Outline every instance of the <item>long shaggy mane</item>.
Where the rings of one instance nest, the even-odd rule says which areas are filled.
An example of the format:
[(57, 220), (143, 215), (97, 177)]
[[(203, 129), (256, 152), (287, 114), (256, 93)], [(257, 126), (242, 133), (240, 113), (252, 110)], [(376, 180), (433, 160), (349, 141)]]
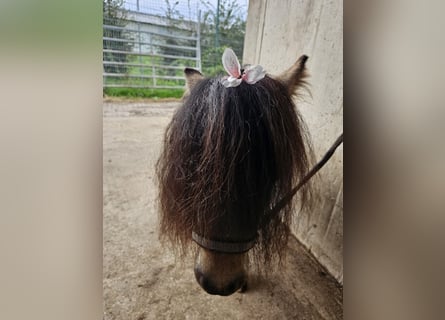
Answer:
[[(176, 111), (165, 133), (163, 150), (156, 166), (159, 187), (160, 229), (160, 239), (185, 254), (191, 247), (192, 230), (207, 238), (222, 241), (244, 241), (256, 237), (257, 241), (251, 253), (267, 264), (276, 256), (280, 257), (287, 243), (292, 215), (295, 209), (294, 201), (290, 202), (278, 213), (272, 215), (270, 209), (295, 186), (308, 170), (310, 149), (304, 124), (285, 86), (280, 82), (267, 76), (253, 85), (242, 83), (238, 87), (226, 88), (222, 85), (219, 78), (206, 78), (199, 82)], [(301, 207), (306, 204), (311, 191), (308, 185), (301, 189), (299, 199)]]

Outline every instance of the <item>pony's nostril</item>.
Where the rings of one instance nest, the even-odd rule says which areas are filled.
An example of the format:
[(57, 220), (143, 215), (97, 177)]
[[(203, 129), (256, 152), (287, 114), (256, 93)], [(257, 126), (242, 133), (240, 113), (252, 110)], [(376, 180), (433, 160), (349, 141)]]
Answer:
[(195, 277), (197, 281), (200, 285), (202, 288), (204, 284), (204, 276), (201, 271), (197, 268), (194, 269)]

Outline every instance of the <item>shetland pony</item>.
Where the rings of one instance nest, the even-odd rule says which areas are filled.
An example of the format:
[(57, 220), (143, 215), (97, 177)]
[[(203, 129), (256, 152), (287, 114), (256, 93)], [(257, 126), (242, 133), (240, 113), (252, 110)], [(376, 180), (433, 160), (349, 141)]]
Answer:
[[(193, 69), (185, 69), (187, 90), (182, 104), (176, 111), (165, 133), (163, 149), (156, 166), (159, 187), (160, 223), (160, 237), (163, 242), (168, 242), (182, 254), (194, 252), (196, 256), (195, 269), (196, 279), (203, 289), (210, 294), (228, 295), (246, 287), (248, 262), (253, 261), (265, 268), (282, 255), (287, 243), (292, 215), (296, 204), (291, 200), (278, 213), (270, 210), (308, 172), (311, 152), (304, 124), (291, 97), (305, 86), (307, 56), (301, 56), (288, 70), (276, 77), (267, 75), (255, 84), (242, 83), (236, 87), (224, 87), (220, 77), (206, 78), (199, 72)], [(300, 191), (299, 204), (305, 207), (310, 196), (310, 188), (307, 184)]]

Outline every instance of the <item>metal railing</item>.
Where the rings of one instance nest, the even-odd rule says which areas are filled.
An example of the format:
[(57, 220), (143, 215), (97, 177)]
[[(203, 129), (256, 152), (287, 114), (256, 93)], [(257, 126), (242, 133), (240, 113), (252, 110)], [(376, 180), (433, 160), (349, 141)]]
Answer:
[[(167, 20), (159, 24), (159, 18), (150, 20), (152, 16), (138, 12), (122, 23), (126, 26), (120, 26), (108, 24), (103, 25), (104, 34), (103, 39), (103, 87), (166, 89), (183, 89), (185, 84), (183, 69), (187, 67), (194, 67), (201, 71), (200, 23), (191, 21), (187, 23), (183, 21)], [(193, 26), (187, 29), (185, 26)]]

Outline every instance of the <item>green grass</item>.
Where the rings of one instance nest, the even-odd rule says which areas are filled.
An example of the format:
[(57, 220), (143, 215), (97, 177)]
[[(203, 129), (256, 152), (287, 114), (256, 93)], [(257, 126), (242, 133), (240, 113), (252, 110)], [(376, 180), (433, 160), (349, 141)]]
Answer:
[(132, 88), (104, 88), (103, 91), (104, 95), (109, 96), (119, 97), (138, 98), (181, 98), (185, 90), (179, 89), (154, 89)]

